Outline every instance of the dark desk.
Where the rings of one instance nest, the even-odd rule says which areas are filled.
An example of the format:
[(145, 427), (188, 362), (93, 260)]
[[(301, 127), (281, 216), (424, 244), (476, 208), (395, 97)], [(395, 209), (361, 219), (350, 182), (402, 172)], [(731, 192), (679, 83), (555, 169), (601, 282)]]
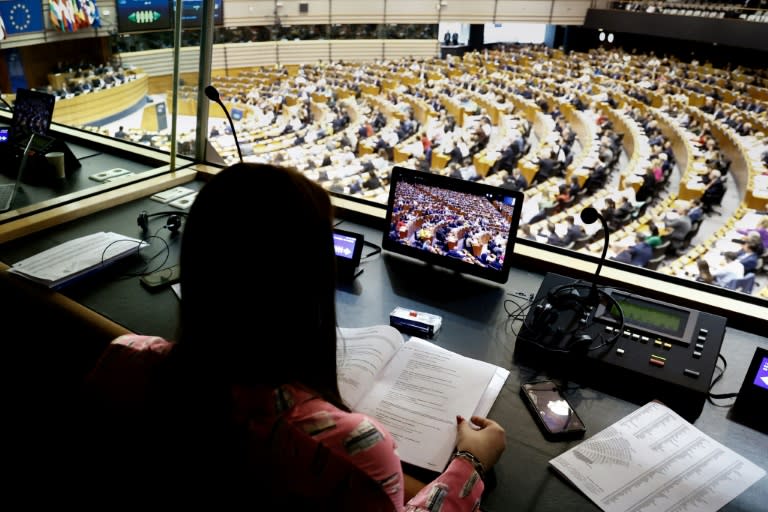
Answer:
[[(518, 395), (520, 384), (535, 377), (538, 372), (512, 363), (515, 335), (521, 324), (510, 322), (504, 308), (504, 300), (519, 291), (526, 295), (536, 292), (542, 280), (541, 275), (520, 269), (513, 270), (506, 285), (498, 285), (470, 278), (458, 277), (449, 272), (427, 268), (416, 262), (385, 253), (363, 260), (363, 272), (351, 285), (338, 287), (337, 296), (338, 325), (354, 327), (388, 322), (388, 314), (396, 305), (443, 315), (443, 326), (435, 340), (437, 344), (471, 357), (488, 361), (511, 369), (510, 377), (489, 415), (506, 428), (508, 446), (495, 470), (498, 485), (485, 497), (483, 509), (496, 512), (511, 510), (562, 511), (599, 510), (594, 504), (550, 470), (547, 462), (577, 442), (549, 442), (544, 439)], [(65, 295), (137, 332), (152, 333), (173, 338), (178, 316), (178, 302), (171, 289), (152, 294), (143, 289), (136, 278), (119, 279), (120, 272), (138, 269), (135, 260), (63, 291)], [(11, 263), (61, 241), (98, 230), (110, 230), (138, 237), (136, 217), (141, 208), (159, 212), (164, 207), (145, 198), (0, 246), (0, 261)], [(705, 433), (764, 468), (768, 467), (768, 437), (728, 419), (728, 410), (707, 403), (695, 425)], [(636, 409), (637, 405), (591, 389), (583, 388), (568, 392), (568, 396), (587, 426), (589, 435), (598, 432)], [(728, 328), (722, 351), (728, 362), (728, 371), (714, 392), (737, 391), (756, 345), (768, 347), (768, 339)], [(768, 499), (768, 478), (763, 478), (724, 508), (730, 511), (755, 511), (764, 509)], [(381, 231), (345, 221), (340, 228), (363, 233), (369, 243), (381, 244)], [(168, 265), (177, 261), (178, 242), (171, 241)], [(243, 239), (246, 244), (249, 234), (244, 225)]]
[[(55, 177), (53, 168), (49, 166), (43, 156), (30, 159), (23, 175), (20, 189), (9, 211), (0, 213), (0, 224), (5, 224), (21, 218), (87, 197), (102, 193), (171, 171), (168, 165), (169, 158), (166, 153), (141, 145), (118, 140), (61, 127), (56, 128), (51, 135), (64, 142), (81, 164), (76, 170), (68, 166), (65, 179)], [(114, 168), (123, 168), (133, 173), (113, 182), (103, 183), (90, 179), (91, 175)], [(0, 174), (0, 183), (14, 183), (20, 160), (5, 161)], [(178, 158), (175, 167), (179, 170), (193, 163), (183, 158)], [(0, 151), (0, 157), (7, 158), (8, 154)], [(0, 235), (0, 240), (8, 239)], [(77, 136), (77, 142), (72, 141)]]
[[(141, 162), (127, 160), (123, 158), (84, 146), (69, 143), (68, 146), (81, 163), (81, 167), (77, 169), (67, 170), (67, 178), (59, 179), (53, 176), (53, 170), (46, 167), (35, 166), (32, 159), (23, 176), (20, 191), (12, 205), (14, 209), (36, 204), (64, 195), (101, 185), (102, 184), (89, 178), (90, 175), (109, 169), (120, 167), (136, 173), (149, 170), (157, 166)], [(12, 183), (15, 176), (14, 172), (9, 175), (0, 174), (0, 183)]]
[[(142, 257), (148, 259), (159, 253), (157, 258), (146, 264), (140, 257), (131, 256), (105, 270), (61, 290), (61, 294), (136, 332), (159, 335), (171, 339), (175, 337), (175, 326), (178, 315), (178, 300), (169, 288), (156, 293), (150, 293), (141, 286), (137, 274), (149, 270), (163, 268), (178, 262), (180, 243), (180, 236), (174, 236), (164, 227), (167, 216), (157, 216), (150, 219), (149, 224), (150, 246), (142, 250)], [(160, 212), (185, 213), (183, 211), (147, 198), (143, 198), (37, 233), (0, 245), (0, 261), (10, 265), (20, 260), (64, 242), (99, 231), (111, 231), (134, 238), (145, 238), (137, 222), (138, 213), (145, 210), (150, 214)], [(198, 190), (202, 181), (193, 181), (183, 185)]]

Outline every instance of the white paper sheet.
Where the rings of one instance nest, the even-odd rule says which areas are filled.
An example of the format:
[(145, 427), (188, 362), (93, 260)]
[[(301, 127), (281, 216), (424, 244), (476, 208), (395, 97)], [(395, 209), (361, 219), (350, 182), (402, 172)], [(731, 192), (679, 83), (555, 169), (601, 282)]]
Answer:
[(765, 476), (765, 471), (700, 431), (669, 408), (657, 402), (651, 402), (604, 430), (550, 461), (551, 465), (566, 477), (605, 512), (681, 512), (685, 511), (712, 512), (718, 510), (753, 484)]

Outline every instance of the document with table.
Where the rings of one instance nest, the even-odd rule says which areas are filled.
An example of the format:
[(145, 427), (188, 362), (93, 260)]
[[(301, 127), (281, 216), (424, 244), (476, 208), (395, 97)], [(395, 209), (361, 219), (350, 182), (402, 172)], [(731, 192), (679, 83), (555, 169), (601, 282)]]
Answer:
[(456, 442), (456, 415), (468, 418), (473, 415), (486, 416), (501, 390), (509, 374), (507, 370), (492, 364), (462, 356), (423, 339), (412, 337), (406, 342), (400, 332), (388, 325), (378, 325), (366, 328), (340, 328), (337, 359), (340, 391), (347, 404), (354, 410), (376, 418), (395, 438), (401, 459), (408, 463), (434, 471), (442, 471), (450, 460)]
[(138, 254), (141, 248), (146, 247), (148, 243), (138, 239), (111, 232), (99, 232), (71, 240), (17, 262), (7, 271), (16, 274), (54, 289), (61, 287), (92, 272), (102, 269), (116, 261), (132, 254)]
[(549, 462), (605, 512), (641, 512), (684, 511), (715, 512), (766, 475), (766, 471), (709, 437), (667, 407), (657, 402), (651, 402)]

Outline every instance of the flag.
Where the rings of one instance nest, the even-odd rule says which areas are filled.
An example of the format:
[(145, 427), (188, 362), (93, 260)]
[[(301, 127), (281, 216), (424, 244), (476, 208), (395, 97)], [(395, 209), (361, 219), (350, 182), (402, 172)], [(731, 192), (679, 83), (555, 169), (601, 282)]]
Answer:
[(45, 29), (43, 16), (42, 3), (40, 0), (0, 0), (0, 17), (5, 23), (5, 32), (9, 35), (20, 33), (35, 32), (41, 32)]
[(0, 40), (4, 40), (6, 37), (6, 31), (4, 23), (2, 16), (0, 16)]
[(64, 21), (65, 30), (69, 32), (74, 32), (76, 29), (76, 23), (73, 8), (70, 0), (61, 0), (59, 5), (61, 10)]
[(65, 31), (65, 26), (62, 12), (59, 5), (58, 0), (49, 0), (49, 18), (52, 28), (62, 32)]
[(96, 0), (85, 0), (88, 7), (88, 13), (90, 24), (93, 28), (101, 28), (100, 15), (96, 4)]

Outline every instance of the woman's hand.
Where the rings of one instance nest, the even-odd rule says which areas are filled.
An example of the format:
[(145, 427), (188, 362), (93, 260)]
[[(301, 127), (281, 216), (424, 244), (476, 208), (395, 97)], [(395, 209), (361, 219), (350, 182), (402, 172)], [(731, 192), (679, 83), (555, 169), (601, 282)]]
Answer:
[(482, 417), (474, 416), (468, 421), (461, 416), (457, 416), (457, 441), (456, 446), (458, 451), (467, 451), (473, 454), (484, 466), (486, 470), (490, 469), (498, 460), (506, 447), (506, 438), (504, 429), (495, 421)]

